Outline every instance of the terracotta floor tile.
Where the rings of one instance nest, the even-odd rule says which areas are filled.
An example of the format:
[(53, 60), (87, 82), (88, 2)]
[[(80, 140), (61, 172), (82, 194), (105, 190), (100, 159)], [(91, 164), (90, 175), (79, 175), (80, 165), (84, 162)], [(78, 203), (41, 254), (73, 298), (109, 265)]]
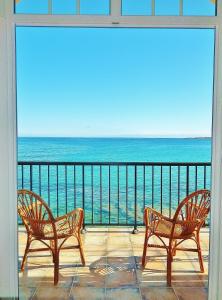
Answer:
[(107, 243), (107, 236), (101, 236), (97, 235), (95, 236), (91, 236), (91, 233), (87, 233), (87, 235), (83, 240), (83, 245), (85, 250), (91, 249), (91, 248), (95, 249), (104, 248), (105, 250)]
[(93, 268), (97, 267), (95, 266), (99, 266), (103, 265), (101, 266), (107, 265), (107, 257), (105, 256), (98, 256), (92, 255), (94, 256), (88, 256), (87, 254), (86, 261), (86, 267)]
[(78, 287), (72, 287), (70, 295), (69, 300), (101, 300), (105, 299), (105, 288), (84, 287), (82, 287), (76, 286)]
[(70, 291), (71, 290), (67, 288), (49, 287), (41, 287), (39, 288), (38, 288), (35, 294), (32, 299), (33, 300), (59, 300), (63, 299), (64, 300), (68, 299)]
[(22, 300), (27, 300), (31, 299), (34, 295), (36, 291), (36, 288), (23, 286), (20, 286), (19, 289), (19, 299)]
[(109, 257), (107, 258), (107, 262), (109, 266), (117, 267), (121, 268), (125, 270), (130, 269), (135, 269), (136, 265), (136, 264), (134, 256), (127, 256), (125, 257)]
[(133, 233), (130, 237), (131, 242), (133, 246), (137, 246), (142, 247), (144, 242), (144, 234), (139, 234), (133, 235)]
[(173, 289), (172, 288), (154, 287), (142, 287), (141, 289), (142, 299), (145, 300), (178, 300), (176, 295), (175, 294)]
[(208, 276), (205, 274), (194, 274), (190, 273), (184, 274), (185, 273), (181, 273), (179, 274), (173, 274), (172, 277), (172, 286), (175, 287), (207, 287), (208, 283)]
[(106, 277), (106, 287), (108, 288), (127, 287), (132, 287), (137, 285), (137, 281), (136, 272), (134, 269), (127, 269), (123, 270), (120, 265), (120, 267), (116, 267), (110, 266), (108, 269), (108, 273)]
[(119, 250), (107, 250), (107, 257), (122, 257), (133, 256), (133, 251), (131, 250), (121, 249), (117, 249)]
[(107, 254), (107, 248), (105, 247), (101, 248), (97, 247), (99, 248), (94, 247), (94, 248), (92, 247), (88, 247), (90, 248), (85, 248), (84, 251), (84, 253), (86, 257), (89, 256), (106, 256)]
[(180, 288), (174, 288), (175, 293), (177, 296), (179, 300), (189, 300), (193, 299), (198, 300), (207, 300), (208, 294), (207, 289), (205, 288), (186, 288), (182, 287)]
[(140, 286), (143, 287), (147, 287), (147, 286), (151, 287), (155, 287), (159, 286), (161, 287), (165, 287), (167, 286), (166, 279), (166, 273), (164, 272), (156, 272), (151, 274), (141, 273), (141, 271), (136, 270), (137, 278), (138, 281)]
[(140, 292), (138, 288), (134, 288), (129, 287), (125, 288), (107, 288), (106, 291), (106, 300), (115, 300), (119, 299), (124, 300), (141, 300), (141, 297)]
[(84, 267), (80, 267), (77, 274), (74, 278), (73, 284), (75, 285), (73, 286), (88, 287), (105, 287), (105, 281), (107, 273), (107, 268), (105, 265), (104, 267), (92, 268)]
[(131, 242), (129, 236), (127, 237), (115, 237), (115, 236), (111, 238), (108, 238), (107, 243), (107, 249), (110, 250), (116, 250), (120, 249), (125, 250), (131, 250), (132, 248)]
[(19, 282), (20, 286), (25, 287), (37, 287), (45, 280), (47, 280), (47, 271), (41, 268), (37, 268), (33, 269), (25, 267), (27, 268), (25, 270), (22, 274), (20, 271), (19, 276)]

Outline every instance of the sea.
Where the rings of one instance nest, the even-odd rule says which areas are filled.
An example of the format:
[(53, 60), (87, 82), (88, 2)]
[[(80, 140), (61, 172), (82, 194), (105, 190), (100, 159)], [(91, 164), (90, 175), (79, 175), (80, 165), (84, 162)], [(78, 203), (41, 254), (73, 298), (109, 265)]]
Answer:
[(18, 160), (23, 161), (52, 161), (75, 162), (79, 161), (84, 162), (133, 162), (210, 162), (211, 158), (211, 138), (59, 138), (37, 137), (22, 137), (18, 139)]
[[(89, 225), (129, 225), (142, 224), (144, 206), (151, 206), (167, 215), (172, 216), (179, 202), (189, 193), (197, 189), (210, 188), (211, 168), (202, 166), (175, 166), (163, 165), (167, 163), (211, 163), (211, 138), (88, 138), (18, 137), (18, 161), (27, 163), (18, 167), (18, 188), (30, 189), (41, 195), (51, 208), (55, 216), (63, 214), (77, 207), (83, 207), (85, 211), (85, 223)], [(153, 163), (163, 163), (162, 166), (135, 166), (136, 162)], [(118, 166), (117, 162), (126, 162), (130, 165)], [(40, 162), (49, 162), (53, 165), (39, 165)], [(92, 165), (97, 163), (113, 163), (109, 165)], [(59, 163), (68, 163), (68, 165), (56, 165)], [(28, 162), (36, 162), (31, 167)], [(80, 163), (89, 163), (83, 167)]]

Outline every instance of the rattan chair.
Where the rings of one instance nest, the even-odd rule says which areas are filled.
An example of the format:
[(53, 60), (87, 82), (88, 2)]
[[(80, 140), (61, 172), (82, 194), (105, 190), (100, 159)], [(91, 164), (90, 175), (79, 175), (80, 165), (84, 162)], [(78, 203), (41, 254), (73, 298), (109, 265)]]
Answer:
[[(177, 250), (188, 251), (193, 251), (198, 253), (200, 268), (201, 272), (204, 272), (203, 258), (202, 257), (200, 242), (200, 230), (203, 225), (204, 224), (210, 210), (210, 192), (207, 190), (199, 190), (187, 196), (179, 205), (172, 219), (165, 216), (151, 208), (145, 208), (144, 213), (144, 220), (146, 228), (144, 246), (142, 260), (142, 265), (145, 269), (146, 259), (147, 247), (163, 248), (167, 250), (167, 284), (171, 287), (171, 275), (173, 256), (175, 256)], [(196, 248), (189, 248), (179, 247), (183, 242), (190, 239), (196, 243)], [(149, 244), (148, 242), (151, 236), (157, 237), (161, 244)]]
[[(74, 210), (63, 216), (56, 218), (54, 218), (50, 209), (40, 196), (31, 191), (25, 190), (18, 190), (18, 213), (22, 220), (26, 228), (27, 234), (27, 242), (21, 266), (21, 271), (24, 271), (24, 267), (28, 253), (36, 251), (51, 251), (54, 265), (54, 284), (57, 285), (59, 278), (59, 254), (60, 250), (78, 248), (80, 253), (82, 264), (85, 265), (85, 261), (82, 244), (80, 233), (83, 221), (83, 210), (79, 208)], [(68, 246), (65, 247), (64, 244), (69, 238), (74, 236), (76, 238), (78, 245)], [(43, 248), (36, 248), (30, 249), (31, 243), (36, 240), (42, 242), (45, 247)]]

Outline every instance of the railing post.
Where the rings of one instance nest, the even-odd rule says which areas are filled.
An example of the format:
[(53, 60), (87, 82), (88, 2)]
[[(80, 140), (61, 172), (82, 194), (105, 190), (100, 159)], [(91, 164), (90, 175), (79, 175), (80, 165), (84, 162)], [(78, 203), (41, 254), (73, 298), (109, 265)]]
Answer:
[(186, 166), (186, 196), (188, 196), (189, 192), (189, 166)]
[[(47, 174), (48, 180), (48, 204), (50, 208), (50, 165), (48, 165), (48, 176)], [(66, 214), (67, 212), (67, 187), (66, 189)]]
[(84, 216), (83, 223), (83, 227), (81, 231), (82, 234), (85, 234), (87, 231), (85, 225), (85, 167), (86, 166), (82, 165), (82, 194), (83, 206)]
[(32, 173), (32, 165), (30, 165), (30, 189), (32, 192), (33, 186)]
[(139, 230), (137, 228), (137, 167), (135, 164), (135, 172), (134, 177), (135, 175), (134, 186), (135, 184), (134, 189), (134, 228), (132, 232), (133, 234), (137, 234)]

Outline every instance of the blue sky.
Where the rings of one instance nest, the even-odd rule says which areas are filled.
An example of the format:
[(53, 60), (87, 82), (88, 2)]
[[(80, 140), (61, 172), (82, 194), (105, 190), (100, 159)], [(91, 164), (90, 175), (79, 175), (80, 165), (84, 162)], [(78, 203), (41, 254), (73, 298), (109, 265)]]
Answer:
[(58, 28), (20, 27), (16, 29), (17, 49), (17, 90), (18, 112), (18, 130), (19, 136), (155, 136), (209, 136), (211, 132), (211, 120), (213, 72), (214, 30), (201, 29), (150, 29)]

